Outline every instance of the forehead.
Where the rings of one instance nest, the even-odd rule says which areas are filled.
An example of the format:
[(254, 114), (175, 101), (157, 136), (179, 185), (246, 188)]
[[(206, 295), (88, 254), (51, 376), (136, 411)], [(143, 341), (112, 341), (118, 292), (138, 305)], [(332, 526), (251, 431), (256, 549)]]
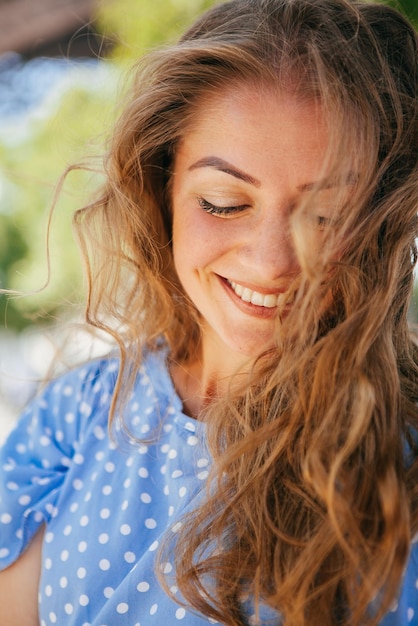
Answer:
[(316, 177), (318, 171), (322, 168), (328, 153), (329, 141), (328, 123), (319, 102), (313, 99), (302, 98), (291, 92), (261, 85), (236, 84), (230, 86), (221, 93), (211, 93), (200, 100), (178, 146), (176, 162), (196, 161), (206, 157), (220, 157), (249, 173), (255, 177), (277, 177), (280, 171), (297, 179), (302, 163), (305, 177)]
[(214, 116), (221, 122), (227, 116), (232, 117), (237, 124), (241, 122), (251, 122), (251, 126), (262, 126), (261, 122), (271, 118), (273, 123), (280, 124), (280, 118), (298, 117), (302, 114), (308, 117), (310, 122), (321, 127), (322, 131), (325, 127), (325, 120), (322, 113), (322, 108), (318, 99), (304, 95), (293, 89), (282, 89), (276, 86), (265, 83), (242, 82), (237, 81), (215, 91), (209, 91), (199, 98), (190, 119), (186, 132), (191, 132), (201, 129), (207, 123), (212, 124)]

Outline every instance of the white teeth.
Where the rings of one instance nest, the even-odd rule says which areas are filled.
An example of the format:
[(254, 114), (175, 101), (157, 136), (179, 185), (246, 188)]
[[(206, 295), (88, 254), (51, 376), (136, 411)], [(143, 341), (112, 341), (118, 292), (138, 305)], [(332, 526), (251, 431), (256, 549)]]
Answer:
[(250, 290), (250, 289), (231, 281), (228, 282), (236, 294), (238, 296), (245, 302), (251, 303), (257, 306), (269, 308), (277, 307), (280, 295), (270, 294), (265, 295), (259, 292)]

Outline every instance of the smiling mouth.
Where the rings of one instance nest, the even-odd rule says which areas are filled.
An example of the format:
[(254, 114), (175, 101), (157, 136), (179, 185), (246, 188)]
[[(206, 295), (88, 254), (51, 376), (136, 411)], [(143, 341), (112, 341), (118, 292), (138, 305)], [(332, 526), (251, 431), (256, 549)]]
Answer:
[(281, 297), (282, 299), (284, 294), (264, 294), (250, 289), (227, 279), (227, 282), (235, 293), (243, 302), (250, 303), (256, 306), (271, 309), (275, 308), (279, 305)]

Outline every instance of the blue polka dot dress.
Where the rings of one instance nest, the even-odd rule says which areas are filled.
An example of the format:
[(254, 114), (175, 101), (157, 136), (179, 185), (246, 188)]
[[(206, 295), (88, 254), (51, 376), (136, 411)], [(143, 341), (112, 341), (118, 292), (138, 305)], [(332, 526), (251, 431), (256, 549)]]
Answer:
[[(154, 574), (156, 552), (164, 535), (178, 531), (182, 515), (196, 507), (204, 492), (210, 461), (205, 442), (204, 425), (189, 418), (183, 412), (166, 367), (165, 352), (148, 355), (137, 377), (134, 389), (126, 407), (126, 419), (130, 431), (150, 443), (117, 445), (108, 437), (107, 422), (109, 405), (117, 377), (118, 361), (110, 359), (96, 361), (73, 371), (52, 382), (24, 413), (0, 452), (1, 475), (0, 486), (0, 569), (4, 569), (17, 559), (41, 525), (46, 522), (39, 594), (40, 626), (153, 626), (170, 625), (197, 626), (216, 622), (176, 603), (161, 588)], [(418, 625), (418, 548), (414, 543), (399, 600), (382, 622), (382, 626)], [(259, 624), (280, 624), (280, 619), (269, 610), (261, 610), (259, 623), (255, 618), (248, 602), (248, 626)], [(174, 566), (168, 561), (162, 564), (163, 572), (169, 576)]]

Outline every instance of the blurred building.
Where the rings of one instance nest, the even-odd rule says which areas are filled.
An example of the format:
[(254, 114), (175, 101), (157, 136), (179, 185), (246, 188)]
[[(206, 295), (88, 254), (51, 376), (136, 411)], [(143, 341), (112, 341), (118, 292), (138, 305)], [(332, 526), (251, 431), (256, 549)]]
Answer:
[(17, 53), (28, 59), (38, 56), (91, 57), (103, 56), (109, 44), (95, 30), (94, 23), (97, 0), (0, 0), (0, 55), (11, 52)]

